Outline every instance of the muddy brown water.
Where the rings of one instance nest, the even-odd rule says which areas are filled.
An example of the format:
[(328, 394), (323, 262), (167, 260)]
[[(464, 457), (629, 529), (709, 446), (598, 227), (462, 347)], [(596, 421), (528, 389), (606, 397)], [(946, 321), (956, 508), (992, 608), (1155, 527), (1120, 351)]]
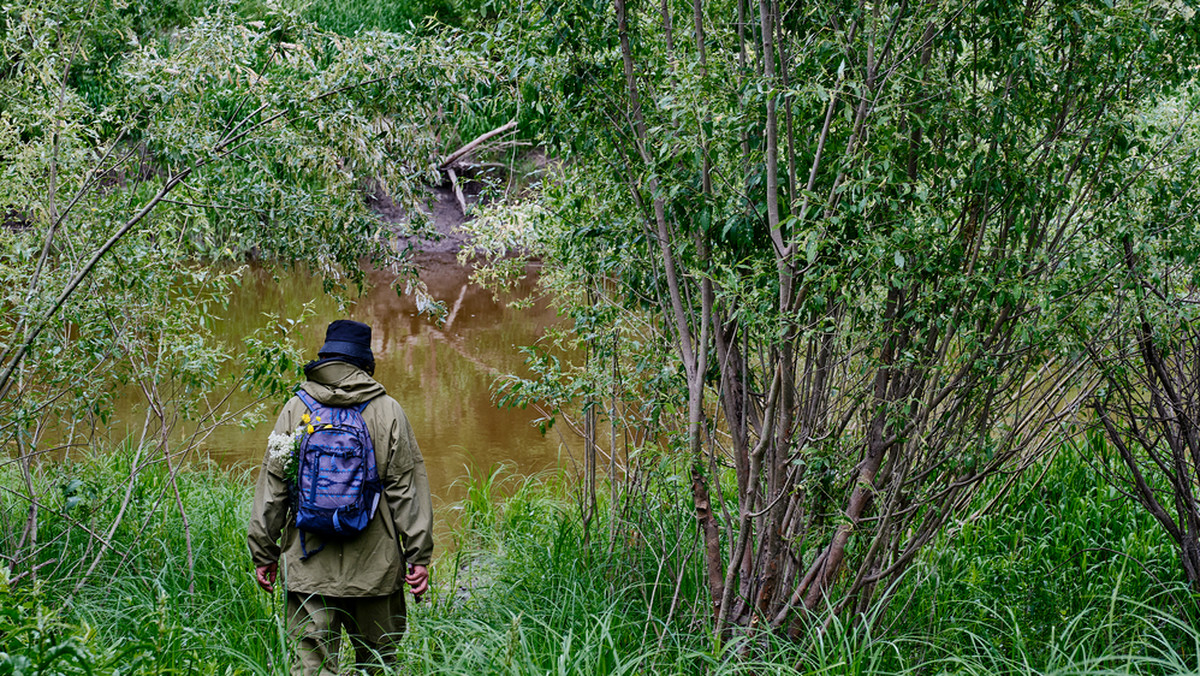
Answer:
[[(533, 422), (541, 415), (533, 409), (499, 409), (493, 402), (494, 385), (501, 374), (528, 374), (519, 346), (533, 345), (551, 327), (562, 321), (548, 301), (535, 297), (536, 264), (530, 264), (530, 276), (511, 293), (499, 297), (470, 281), (470, 268), (459, 265), (451, 255), (429, 255), (420, 260), (421, 276), (433, 298), (444, 302), (449, 314), (440, 326), (418, 312), (412, 297), (400, 296), (390, 287), (390, 276), (371, 272), (368, 292), (342, 309), (323, 292), (320, 277), (300, 271), (284, 271), (259, 268), (248, 270), (216, 329), (217, 337), (232, 345), (267, 322), (264, 312), (284, 317), (300, 317), (305, 302), (312, 302), (317, 314), (300, 327), (307, 358), (314, 358), (329, 321), (345, 317), (372, 325), (377, 380), (401, 403), (414, 429), (429, 474), (435, 507), (441, 512), (466, 496), (466, 477), (487, 475), (494, 467), (503, 467), (503, 477), (525, 476), (570, 466), (569, 455), (582, 444), (554, 429), (544, 437)], [(204, 442), (203, 451), (226, 468), (258, 468), (269, 434), (282, 401), (269, 404), (265, 421), (251, 428), (221, 427)], [(530, 299), (528, 307), (513, 308), (511, 300)]]

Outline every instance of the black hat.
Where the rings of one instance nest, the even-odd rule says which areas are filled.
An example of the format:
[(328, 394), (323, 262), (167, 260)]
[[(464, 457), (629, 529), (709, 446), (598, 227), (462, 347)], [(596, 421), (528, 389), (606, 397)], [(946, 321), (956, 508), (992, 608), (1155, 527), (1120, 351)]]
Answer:
[(354, 359), (373, 363), (374, 358), (371, 348), (371, 329), (368, 325), (350, 320), (335, 320), (328, 325), (325, 342), (318, 354), (321, 358), (340, 356), (350, 357)]

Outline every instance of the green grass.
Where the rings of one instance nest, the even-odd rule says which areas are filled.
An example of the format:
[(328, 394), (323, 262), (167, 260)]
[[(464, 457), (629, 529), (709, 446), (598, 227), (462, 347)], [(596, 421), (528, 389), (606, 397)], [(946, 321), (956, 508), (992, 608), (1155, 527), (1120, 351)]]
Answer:
[[(1143, 512), (1121, 499), (1089, 467), (1065, 455), (1055, 460), (1039, 483), (1034, 474), (1017, 486), (1002, 508), (935, 544), (898, 590), (899, 602), (879, 613), (877, 624), (835, 621), (827, 632), (796, 643), (760, 636), (715, 647), (707, 635), (709, 625), (697, 612), (702, 596), (698, 558), (688, 554), (695, 537), (685, 497), (665, 488), (621, 530), (620, 543), (641, 542), (641, 547), (618, 546), (610, 552), (608, 524), (597, 524), (586, 546), (573, 502), (562, 481), (534, 479), (524, 483), (508, 501), (494, 500), (497, 472), (480, 476), (469, 486), (461, 562), (477, 550), (479, 566), (462, 565), (462, 577), (485, 580), (483, 585), (458, 584), (472, 593), (443, 590), (431, 606), (418, 610), (404, 652), (401, 672), (467, 674), (715, 673), (908, 674), (1185, 674), (1200, 670), (1191, 594), (1178, 580), (1176, 555)], [(686, 606), (667, 617), (677, 583)]]
[(312, 0), (302, 11), (303, 16), (324, 29), (351, 36), (363, 31), (379, 30), (401, 33), (417, 32), (423, 28), (427, 17), (432, 17), (443, 23), (457, 24), (461, 21), (457, 4), (451, 0), (421, 0), (417, 2), (389, 2), (382, 0)]
[[(1089, 467), (1064, 456), (1054, 462), (1039, 483), (1031, 474), (996, 512), (963, 527), (957, 537), (938, 541), (904, 581), (896, 602), (870, 622), (834, 622), (827, 632), (794, 642), (760, 634), (715, 645), (709, 634), (695, 534), (684, 490), (665, 479), (614, 530), (603, 515), (585, 536), (568, 482), (561, 477), (508, 478), (499, 468), (469, 480), (454, 551), (434, 564), (435, 588), (427, 601), (410, 607), (410, 632), (401, 646), (397, 673), (495, 674), (1174, 674), (1200, 672), (1200, 642), (1192, 595), (1177, 579), (1175, 554), (1142, 512), (1114, 495)], [(171, 500), (157, 500), (170, 487), (162, 467), (148, 468), (132, 484), (130, 507), (113, 541), (117, 554), (108, 555), (89, 584), (70, 594), (81, 570), (54, 561), (89, 560), (96, 547), (72, 522), (93, 527), (109, 523), (127, 489), (132, 449), (120, 448), (87, 460), (43, 464), (37, 478), (45, 500), (40, 527), (40, 581), (0, 585), (0, 673), (285, 674), (288, 645), (279, 620), (281, 599), (255, 588), (243, 539), (250, 492), (247, 478), (200, 466), (178, 475), (197, 555), (192, 593), (181, 519)], [(23, 525), (25, 507), (11, 490), (1, 498), (0, 552), (10, 555)], [(12, 464), (0, 469), (0, 478), (9, 490), (21, 484)]]
[[(1196, 602), (1182, 581), (1178, 556), (1171, 543), (1145, 511), (1123, 497), (1077, 455), (1063, 451), (1041, 475), (1030, 471), (992, 513), (962, 527), (958, 534), (935, 543), (911, 575), (911, 601), (896, 622), (925, 635), (942, 653), (977, 655), (994, 674), (1005, 665), (1028, 665), (1050, 673), (1073, 673), (1071, 665), (1090, 663), (1098, 657), (1123, 653), (1186, 660), (1196, 670), (1195, 632), (1176, 625), (1194, 626)], [(1001, 673), (1023, 673), (1010, 668)]]
[[(99, 673), (144, 674), (182, 673), (278, 673), (273, 657), (283, 648), (270, 597), (258, 591), (251, 578), (244, 542), (250, 483), (246, 476), (231, 476), (203, 463), (176, 476), (191, 529), (195, 582), (189, 571), (183, 524), (162, 464), (146, 468), (129, 481), (133, 450), (123, 446), (103, 456), (45, 463), (37, 470), (38, 493), (44, 503), (39, 513), (39, 578), (32, 585), (27, 564), (8, 574), (23, 576), (0, 600), (12, 625), (0, 630), (0, 652), (46, 660), (47, 642), (35, 646), (12, 638), (14, 631), (46, 620), (58, 628), (52, 640), (75, 646), (80, 666), (55, 665), (63, 673), (83, 673), (83, 664)], [(105, 535), (128, 489), (129, 507), (114, 534), (112, 547), (76, 593), (75, 588), (100, 547), (83, 529)], [(0, 476), (6, 489), (0, 502), (6, 514), (24, 516), (28, 504), (13, 491), (19, 486), (17, 470), (9, 463)], [(22, 530), (24, 519), (10, 518), (1, 525), (0, 552), (11, 557)]]

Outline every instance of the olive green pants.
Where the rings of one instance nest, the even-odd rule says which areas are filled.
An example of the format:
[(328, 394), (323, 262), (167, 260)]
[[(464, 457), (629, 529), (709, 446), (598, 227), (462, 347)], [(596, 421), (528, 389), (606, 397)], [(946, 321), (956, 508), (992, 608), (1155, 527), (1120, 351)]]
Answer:
[(287, 611), (289, 631), (297, 641), (297, 655), (290, 672), (294, 676), (335, 676), (339, 671), (342, 629), (345, 628), (354, 647), (356, 666), (377, 670), (389, 662), (394, 650), (394, 645), (406, 629), (406, 611), (403, 589), (387, 596), (353, 598), (304, 595), (289, 591), (287, 595)]

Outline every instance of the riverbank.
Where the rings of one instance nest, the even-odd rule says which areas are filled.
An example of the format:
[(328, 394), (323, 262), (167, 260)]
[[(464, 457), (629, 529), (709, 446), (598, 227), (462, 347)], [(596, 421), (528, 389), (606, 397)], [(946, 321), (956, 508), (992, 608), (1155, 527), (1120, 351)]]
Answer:
[[(434, 587), (427, 601), (410, 607), (410, 626), (394, 674), (681, 674), (702, 673), (967, 674), (1192, 674), (1200, 665), (1200, 635), (1187, 620), (1193, 607), (1187, 590), (1169, 579), (1174, 555), (1140, 514), (1108, 496), (1102, 480), (1087, 468), (1056, 460), (1042, 484), (1019, 484), (1011, 506), (963, 527), (957, 539), (936, 542), (897, 590), (899, 602), (855, 625), (835, 622), (824, 632), (793, 641), (762, 634), (717, 645), (708, 634), (709, 619), (692, 614), (704, 592), (687, 497), (664, 494), (659, 512), (629, 515), (617, 525), (601, 516), (586, 536), (567, 485), (546, 474), (504, 488), (491, 476), (476, 476), (468, 483), (454, 557), (442, 557), (433, 565)], [(134, 451), (126, 448), (38, 470), (36, 481), (58, 489), (62, 502), (43, 506), (39, 516), (37, 564), (8, 571), (0, 596), (0, 673), (282, 674), (288, 643), (280, 623), (281, 595), (265, 595), (254, 585), (243, 539), (249, 492), (244, 478), (211, 467), (177, 474), (185, 522), (169, 495), (169, 473), (153, 467), (126, 483)], [(20, 538), (26, 509), (9, 490), (3, 496), (5, 552)], [(85, 531), (102, 535), (124, 502), (124, 516), (106, 540), (111, 548), (89, 576), (86, 568), (105, 545)], [(22, 479), (10, 463), (0, 476), (10, 488)]]
[(418, 253), (418, 259), (441, 261), (447, 256), (456, 256), (472, 244), (462, 225), (473, 218), (473, 208), (501, 196), (508, 200), (523, 192), (530, 180), (545, 171), (550, 163), (544, 149), (535, 147), (509, 158), (507, 162), (480, 164), (471, 153), (460, 157), (452, 169), (444, 173), (444, 182), (434, 185), (427, 184), (423, 187), (424, 197), (421, 217), (427, 222), (428, 230), (424, 235), (411, 235), (411, 215), (375, 182), (366, 190), (365, 199), (372, 213), (390, 227), (399, 245), (408, 246)]

